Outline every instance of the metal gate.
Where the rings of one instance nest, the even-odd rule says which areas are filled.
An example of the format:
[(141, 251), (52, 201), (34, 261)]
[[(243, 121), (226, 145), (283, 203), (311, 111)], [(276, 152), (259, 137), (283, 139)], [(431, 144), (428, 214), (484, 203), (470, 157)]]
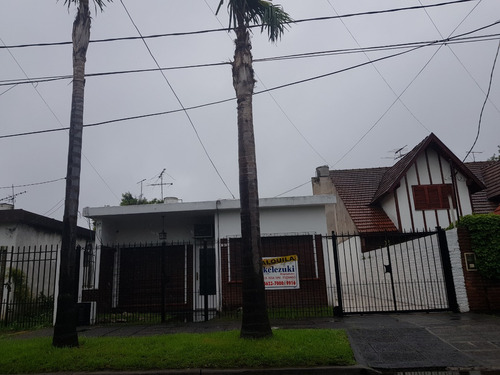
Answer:
[(333, 263), (336, 285), (337, 315), (360, 313), (458, 310), (445, 232), (438, 227), (435, 232), (403, 233), (376, 233), (365, 235), (332, 235)]
[(0, 247), (0, 325), (25, 328), (40, 325), (49, 325), (53, 322), (54, 299), (56, 284), (56, 271), (59, 249), (57, 245), (47, 246), (20, 246)]

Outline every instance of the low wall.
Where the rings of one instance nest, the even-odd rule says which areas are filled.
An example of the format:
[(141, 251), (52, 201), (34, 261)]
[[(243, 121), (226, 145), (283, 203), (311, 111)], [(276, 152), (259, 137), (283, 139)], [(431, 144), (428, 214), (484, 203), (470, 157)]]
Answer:
[(466, 260), (466, 253), (474, 253), (471, 243), (471, 239), (468, 230), (465, 228), (458, 228), (458, 237), (461, 253), (461, 257), (464, 274), (465, 283), (470, 310), (474, 312), (496, 312), (500, 311), (500, 280), (493, 280), (485, 278), (476, 270), (467, 267)]

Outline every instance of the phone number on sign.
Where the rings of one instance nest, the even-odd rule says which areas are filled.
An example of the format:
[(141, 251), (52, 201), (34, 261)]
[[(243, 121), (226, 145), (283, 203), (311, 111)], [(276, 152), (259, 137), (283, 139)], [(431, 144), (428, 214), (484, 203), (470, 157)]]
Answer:
[(264, 283), (266, 284), (264, 285), (269, 286), (295, 286), (296, 284), (296, 282), (294, 281), (268, 281)]

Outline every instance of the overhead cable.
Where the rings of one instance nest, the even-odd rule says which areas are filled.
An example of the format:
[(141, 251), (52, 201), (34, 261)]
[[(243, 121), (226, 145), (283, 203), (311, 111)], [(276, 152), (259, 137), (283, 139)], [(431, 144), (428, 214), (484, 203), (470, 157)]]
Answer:
[[(433, 4), (381, 10), (370, 11), (333, 16), (323, 17), (316, 17), (306, 19), (294, 20), (293, 23), (300, 23), (330, 20), (337, 19), (380, 14), (391, 13), (429, 8), (432, 8), (445, 6), (471, 2), (477, 0), (454, 0), (456, 1), (451, 1)], [(218, 32), (227, 32), (231, 28), (219, 28), (217, 29), (211, 29), (183, 32), (169, 33), (130, 37), (107, 38), (105, 39), (90, 40), (90, 43), (103, 43), (120, 41), (135, 40), (158, 38), (166, 37), (181, 36), (194, 35)], [(71, 45), (72, 41), (66, 41), (62, 42), (37, 43), (25, 44), (21, 44), (9, 46), (0, 46), (0, 49), (5, 48), (16, 48), (39, 47)], [(261, 28), (263, 25), (252, 25), (248, 28)]]
[[(426, 46), (426, 45), (421, 45), (408, 50), (389, 55), (363, 63), (358, 64), (331, 72), (284, 84), (263, 90), (255, 92), (254, 95), (260, 94), (304, 83), (323, 78), (348, 71), (370, 64), (399, 56), (415, 51)], [(165, 111), (121, 118), (83, 125), (85, 127), (93, 127), (113, 123), (150, 117), (158, 116), (196, 109), (223, 103), (235, 100), (233, 96), (232, 98), (229, 98), (180, 109)], [(47, 133), (60, 131), (61, 130), (67, 130), (68, 128), (62, 129), (50, 129), (20, 133), (5, 135), (0, 135), (0, 139), (10, 138), (14, 137)], [(489, 25), (462, 34), (455, 37), (448, 38), (447, 40), (452, 40), (493, 26), (500, 23), (500, 21), (497, 21)], [(433, 45), (440, 41), (429, 42), (428, 45)]]

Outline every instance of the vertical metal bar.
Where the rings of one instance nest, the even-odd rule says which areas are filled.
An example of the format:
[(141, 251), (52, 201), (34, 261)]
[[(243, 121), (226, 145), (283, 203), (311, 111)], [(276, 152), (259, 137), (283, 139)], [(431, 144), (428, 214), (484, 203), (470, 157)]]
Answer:
[(160, 262), (161, 266), (161, 316), (161, 322), (165, 324), (166, 318), (165, 303), (166, 281), (167, 276), (165, 270), (165, 258), (166, 244), (164, 240), (161, 244), (161, 258)]
[(448, 300), (449, 308), (454, 312), (459, 312), (459, 310), (455, 288), (454, 283), (451, 263), (447, 241), (445, 231), (441, 227), (437, 227), (439, 246), (442, 261), (444, 277), (445, 277), (445, 283)]
[[(208, 293), (204, 293), (204, 320), (207, 321), (209, 320), (209, 316), (208, 301), (209, 303), (208, 297)], [(200, 262), (200, 267), (202, 266), (207, 267), (207, 242), (208, 241), (204, 240), (203, 247), (203, 257), (204, 262)], [(205, 280), (200, 280), (200, 283), (205, 283), (207, 282), (206, 277), (207, 273), (205, 272), (204, 271)], [(200, 270), (200, 275), (201, 273), (201, 268)]]
[(10, 257), (6, 258), (10, 258), (8, 275), (7, 288), (5, 308), (5, 326), (8, 326), (9, 318), (9, 304), (10, 296), (12, 285), (12, 266), (14, 250), (14, 246), (11, 247)]
[(390, 277), (392, 291), (393, 303), (394, 311), (398, 311), (395, 289), (394, 280), (392, 269), (391, 257), (390, 254), (389, 243), (387, 233), (385, 236), (386, 248), (389, 265), (388, 264)]
[(336, 308), (334, 306), (334, 313), (340, 317), (342, 317), (344, 313), (343, 308), (342, 291), (341, 278), (339, 260), (337, 242), (337, 237), (333, 231), (332, 233), (332, 246), (334, 258), (335, 273), (338, 304)]
[(166, 245), (165, 241), (162, 242), (161, 251), (161, 262), (160, 260), (161, 268), (161, 322), (164, 323), (166, 322), (165, 298), (166, 286), (165, 257)]

